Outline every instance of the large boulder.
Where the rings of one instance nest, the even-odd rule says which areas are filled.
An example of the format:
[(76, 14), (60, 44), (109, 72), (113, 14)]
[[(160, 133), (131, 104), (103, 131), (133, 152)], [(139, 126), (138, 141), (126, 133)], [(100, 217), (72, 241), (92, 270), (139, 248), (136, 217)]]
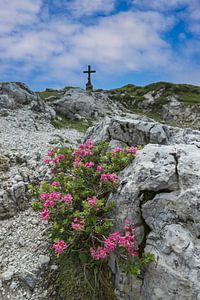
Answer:
[(29, 104), (33, 101), (37, 101), (37, 97), (25, 84), (18, 82), (11, 82), (9, 83), (0, 83), (0, 100), (1, 108), (7, 108), (12, 109), (20, 106)]
[(82, 118), (91, 119), (98, 119), (104, 117), (107, 115), (119, 114), (126, 109), (118, 103), (114, 103), (108, 96), (106, 93), (98, 92), (88, 92), (77, 88), (75, 89), (71, 89), (64, 94), (64, 96), (57, 100), (52, 102), (51, 103), (57, 112), (61, 113), (67, 117), (71, 119), (78, 119)]
[(88, 131), (86, 137), (98, 141), (106, 139), (109, 143), (110, 149), (119, 146), (144, 145), (143, 150), (138, 151), (136, 158), (132, 164), (121, 173), (119, 191), (110, 197), (110, 201), (115, 201), (116, 205), (113, 217), (117, 231), (123, 227), (126, 218), (135, 224), (137, 241), (146, 252), (152, 252), (155, 256), (155, 262), (143, 270), (142, 274), (137, 278), (127, 276), (119, 266), (117, 259), (114, 255), (109, 263), (114, 275), (115, 288), (117, 300), (187, 300), (200, 299), (200, 286), (199, 282), (200, 274), (199, 266), (200, 262), (200, 220), (199, 216), (200, 198), (200, 190), (199, 186), (200, 176), (200, 132), (195, 130), (172, 127), (139, 117), (128, 115), (130, 116), (108, 118)]
[(51, 118), (55, 117), (55, 111), (41, 100), (39, 96), (35, 93), (30, 90), (26, 85), (20, 82), (8, 82), (3, 83), (0, 83), (0, 116), (3, 115), (7, 115), (9, 114), (9, 110), (12, 110), (17, 109), (26, 106), (30, 109), (36, 112), (40, 112), (45, 113), (46, 117)]
[(145, 145), (149, 143), (166, 145), (175, 144), (194, 144), (200, 147), (200, 131), (187, 128), (184, 129), (165, 125), (144, 117), (129, 114), (124, 116), (125, 117), (116, 116), (109, 118), (104, 119), (103, 121), (96, 126), (88, 130), (85, 138), (91, 138), (96, 141), (105, 140), (111, 141), (112, 144), (114, 141), (119, 144), (132, 146), (136, 144)]
[(143, 150), (139, 151), (133, 163), (121, 173), (121, 184), (116, 194), (111, 197), (111, 200), (115, 199), (116, 205), (114, 216), (116, 221), (116, 226), (119, 230), (123, 225), (125, 219), (128, 219), (136, 225), (136, 233), (138, 241), (146, 251), (155, 254), (155, 262), (145, 269), (141, 277), (136, 279), (128, 276), (119, 269), (117, 263), (112, 261), (111, 265), (113, 273), (115, 276), (115, 284), (117, 299), (144, 300), (188, 300), (199, 299), (200, 295), (200, 285), (199, 280), (200, 272), (199, 268), (200, 262), (200, 220), (199, 216), (200, 198), (200, 190), (199, 186), (200, 176), (200, 149), (194, 145), (154, 145), (148, 144)]

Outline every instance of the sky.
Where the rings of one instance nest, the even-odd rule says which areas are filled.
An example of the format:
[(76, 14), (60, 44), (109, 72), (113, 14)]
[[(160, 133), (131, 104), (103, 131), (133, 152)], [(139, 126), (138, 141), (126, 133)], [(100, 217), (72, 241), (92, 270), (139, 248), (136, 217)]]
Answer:
[(129, 83), (140, 85), (145, 85), (153, 82), (162, 81), (200, 85), (200, 0), (0, 0), (0, 81), (20, 81), (26, 83), (32, 90), (43, 90), (48, 87), (60, 89), (65, 86), (77, 86), (84, 87), (87, 80), (87, 75), (83, 73), (89, 63), (97, 72), (92, 77), (92, 81), (95, 88), (109, 89), (122, 86)]

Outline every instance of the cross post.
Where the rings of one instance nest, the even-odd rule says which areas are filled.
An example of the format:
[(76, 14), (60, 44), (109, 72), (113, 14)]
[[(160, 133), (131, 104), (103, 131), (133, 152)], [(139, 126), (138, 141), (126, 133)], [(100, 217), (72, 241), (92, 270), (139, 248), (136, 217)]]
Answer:
[(96, 71), (95, 70), (91, 70), (91, 66), (89, 64), (88, 66), (88, 70), (87, 71), (83, 71), (83, 73), (87, 73), (88, 75), (88, 81), (86, 85), (86, 90), (89, 91), (93, 91), (93, 86), (91, 82), (91, 73), (96, 73)]

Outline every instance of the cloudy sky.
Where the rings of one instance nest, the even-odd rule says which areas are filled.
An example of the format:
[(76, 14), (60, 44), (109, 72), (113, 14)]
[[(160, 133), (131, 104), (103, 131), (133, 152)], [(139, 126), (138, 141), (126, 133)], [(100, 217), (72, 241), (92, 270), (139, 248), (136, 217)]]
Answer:
[(118, 87), (128, 83), (142, 85), (157, 81), (166, 81), (195, 84), (200, 85), (200, 0), (0, 0), (0, 81), (23, 81), (36, 91), (49, 87), (60, 88), (66, 85), (84, 86), (87, 76), (82, 73), (89, 63), (97, 72), (93, 77), (93, 82), (96, 88), (109, 88)]

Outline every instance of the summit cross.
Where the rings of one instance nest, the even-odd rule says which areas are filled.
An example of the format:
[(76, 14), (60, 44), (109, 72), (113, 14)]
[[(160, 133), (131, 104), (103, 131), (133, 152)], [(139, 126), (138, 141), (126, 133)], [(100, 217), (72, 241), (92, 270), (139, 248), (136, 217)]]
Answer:
[(91, 73), (96, 73), (96, 71), (95, 70), (91, 70), (91, 66), (89, 64), (88, 66), (88, 70), (87, 71), (83, 71), (83, 73), (87, 73), (88, 75), (88, 81), (86, 85), (86, 90), (88, 91), (92, 91), (93, 89), (93, 87), (91, 81)]

